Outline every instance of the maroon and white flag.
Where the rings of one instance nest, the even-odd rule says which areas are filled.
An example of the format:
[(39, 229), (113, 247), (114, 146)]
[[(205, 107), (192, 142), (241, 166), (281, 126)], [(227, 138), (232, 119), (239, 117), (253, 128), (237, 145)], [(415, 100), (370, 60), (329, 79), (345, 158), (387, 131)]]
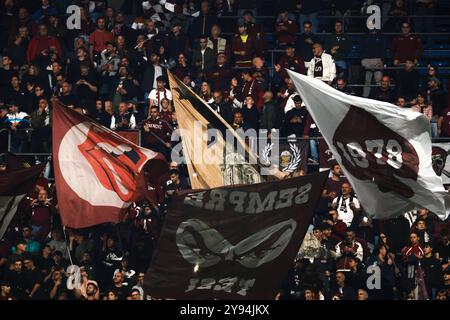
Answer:
[(225, 186), (212, 189), (192, 190), (174, 196), (166, 216), (163, 230), (145, 280), (145, 287), (153, 298), (200, 299), (274, 299), (299, 249), (301, 243), (312, 220), (317, 202), (320, 196), (329, 171), (321, 173), (294, 178), (256, 184)]
[(150, 160), (154, 161), (150, 164), (156, 170), (160, 169), (161, 162), (166, 162), (163, 155), (138, 146), (110, 130), (96, 123), (85, 116), (63, 105), (56, 100), (53, 104), (53, 149), (55, 176), (58, 201), (62, 219), (64, 225), (75, 228), (81, 228), (105, 222), (119, 222), (123, 220), (126, 210), (132, 202), (141, 199), (145, 193), (143, 167)]
[(41, 164), (36, 166), (26, 168), (22, 165), (17, 164), (18, 168), (8, 169), (8, 165), (6, 171), (0, 173), (0, 239), (3, 237), (10, 223), (17, 211), (19, 204), (26, 195), (33, 190), (39, 177), (45, 166), (45, 164)]
[(442, 179), (434, 172), (432, 165), (432, 150), (429, 120), (423, 115), (408, 109), (404, 109), (389, 103), (348, 95), (334, 89), (321, 81), (287, 70), (315, 122), (336, 159), (354, 188), (366, 212), (374, 218), (391, 218), (422, 207), (429, 209), (443, 219), (448, 215), (450, 195), (443, 187)]

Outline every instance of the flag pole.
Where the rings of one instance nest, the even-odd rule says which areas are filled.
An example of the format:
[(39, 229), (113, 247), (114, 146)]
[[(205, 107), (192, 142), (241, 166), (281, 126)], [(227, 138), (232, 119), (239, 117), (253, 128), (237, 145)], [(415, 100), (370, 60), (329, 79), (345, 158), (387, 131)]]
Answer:
[(63, 232), (66, 244), (66, 249), (68, 253), (69, 258), (71, 265), (74, 265), (73, 262), (70, 251), (68, 245), (68, 243), (66, 233), (66, 228), (63, 224)]

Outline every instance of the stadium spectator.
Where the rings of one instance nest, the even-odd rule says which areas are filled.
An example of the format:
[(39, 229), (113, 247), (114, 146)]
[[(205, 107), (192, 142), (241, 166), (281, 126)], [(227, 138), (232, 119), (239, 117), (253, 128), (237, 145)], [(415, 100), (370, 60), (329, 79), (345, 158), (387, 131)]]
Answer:
[(376, 84), (380, 83), (383, 73), (385, 56), (386, 52), (386, 41), (384, 36), (376, 29), (370, 31), (366, 35), (361, 36), (360, 43), (361, 66), (364, 68), (365, 74), (365, 86), (363, 90), (363, 97), (368, 97), (371, 91), (370, 85), (372, 84), (372, 78)]
[(338, 76), (347, 76), (347, 66), (346, 57), (349, 53), (352, 45), (350, 36), (344, 33), (343, 25), (343, 21), (336, 21), (334, 27), (334, 34), (330, 35), (326, 38), (325, 45), (326, 50), (331, 54), (334, 60), (336, 67)]
[(201, 35), (199, 41), (199, 47), (193, 50), (192, 59), (193, 64), (196, 69), (196, 77), (200, 79), (205, 77), (207, 73), (212, 70), (215, 65), (216, 61), (216, 57), (213, 49), (207, 46), (208, 42), (208, 37), (205, 35)]
[(313, 52), (314, 56), (311, 60), (309, 66), (307, 75), (316, 78), (325, 82), (331, 85), (331, 84), (336, 76), (336, 66), (332, 56), (324, 52), (323, 45), (320, 43), (314, 43), (313, 48)]
[(289, 13), (288, 10), (282, 10), (277, 18), (277, 22), (275, 26), (278, 47), (283, 48), (288, 45), (293, 45), (297, 36), (297, 29), (298, 29), (296, 21), (293, 18)]
[(308, 20), (303, 22), (303, 32), (298, 37), (296, 41), (295, 48), (296, 52), (305, 62), (305, 67), (307, 68), (309, 67), (309, 63), (313, 57), (313, 44), (318, 42), (319, 38), (312, 32), (314, 28), (312, 22)]
[(244, 67), (250, 67), (251, 65), (252, 59), (256, 49), (256, 45), (255, 40), (247, 31), (247, 25), (241, 22), (238, 26), (238, 34), (234, 35), (232, 43), (232, 52), (235, 66)]
[(409, 23), (403, 22), (401, 28), (402, 34), (393, 39), (391, 48), (393, 63), (395, 65), (402, 64), (406, 62), (406, 60), (411, 60), (416, 65), (421, 57), (423, 53), (423, 48), (420, 40), (411, 34), (411, 29)]
[(394, 88), (391, 87), (390, 77), (388, 76), (383, 76), (380, 81), (380, 85), (371, 91), (369, 98), (376, 100), (388, 102), (392, 103), (396, 100), (396, 96)]
[(352, 188), (348, 182), (344, 182), (341, 187), (341, 191), (340, 195), (333, 199), (332, 207), (338, 211), (339, 218), (344, 222), (349, 228), (353, 220), (356, 216), (361, 210), (361, 207), (358, 199), (353, 193)]

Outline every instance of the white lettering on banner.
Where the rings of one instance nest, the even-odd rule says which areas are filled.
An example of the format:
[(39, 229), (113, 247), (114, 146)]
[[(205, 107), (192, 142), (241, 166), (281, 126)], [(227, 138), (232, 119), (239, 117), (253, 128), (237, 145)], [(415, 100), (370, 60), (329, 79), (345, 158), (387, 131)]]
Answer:
[(190, 279), (188, 287), (184, 292), (190, 292), (196, 290), (204, 290), (223, 291), (229, 293), (234, 293), (238, 294), (242, 296), (246, 296), (249, 289), (250, 289), (254, 286), (256, 279), (240, 279), (237, 277), (229, 277), (220, 279), (208, 278), (201, 279), (197, 278)]
[[(377, 165), (388, 165), (396, 169), (400, 169), (403, 163), (402, 156), (402, 148), (399, 142), (394, 139), (389, 139), (385, 145), (385, 140), (379, 139), (373, 140), (365, 140), (365, 149), (358, 142), (350, 142), (345, 145), (339, 141), (336, 144), (344, 156), (350, 163), (353, 166), (357, 166), (363, 168), (369, 168), (368, 154), (375, 156)], [(383, 153), (388, 156), (383, 156)]]
[[(290, 188), (278, 191), (272, 191), (267, 193), (263, 199), (260, 193), (254, 192), (234, 191), (230, 191), (226, 189), (214, 189), (209, 192), (205, 191), (194, 193), (188, 193), (184, 199), (184, 204), (199, 208), (203, 208), (208, 210), (225, 211), (225, 202), (234, 206), (233, 212), (252, 214), (257, 214), (289, 207), (295, 204), (299, 205), (307, 203), (309, 199), (309, 193), (312, 187), (310, 183), (297, 188)], [(394, 154), (393, 159), (396, 158)]]

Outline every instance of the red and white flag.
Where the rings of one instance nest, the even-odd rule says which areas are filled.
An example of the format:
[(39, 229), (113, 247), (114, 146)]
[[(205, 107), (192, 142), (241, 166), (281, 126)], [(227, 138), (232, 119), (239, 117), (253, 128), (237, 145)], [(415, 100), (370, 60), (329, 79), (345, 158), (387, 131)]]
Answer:
[(444, 188), (441, 178), (437, 176), (432, 166), (432, 151), (429, 120), (423, 115), (408, 109), (404, 109), (389, 103), (348, 95), (334, 89), (321, 81), (287, 70), (315, 122), (336, 159), (354, 188), (358, 197), (366, 211), (371, 217), (381, 219), (394, 217), (409, 211), (424, 207), (435, 213), (443, 220), (448, 216), (450, 195)]
[(62, 219), (64, 225), (75, 228), (81, 228), (106, 222), (119, 222), (123, 220), (126, 210), (132, 202), (142, 198), (145, 191), (145, 182), (142, 170), (147, 161), (152, 160), (150, 170), (160, 170), (165, 160), (163, 155), (138, 146), (110, 130), (96, 123), (85, 116), (63, 105), (58, 101), (53, 102), (53, 151), (56, 186), (58, 201)]

